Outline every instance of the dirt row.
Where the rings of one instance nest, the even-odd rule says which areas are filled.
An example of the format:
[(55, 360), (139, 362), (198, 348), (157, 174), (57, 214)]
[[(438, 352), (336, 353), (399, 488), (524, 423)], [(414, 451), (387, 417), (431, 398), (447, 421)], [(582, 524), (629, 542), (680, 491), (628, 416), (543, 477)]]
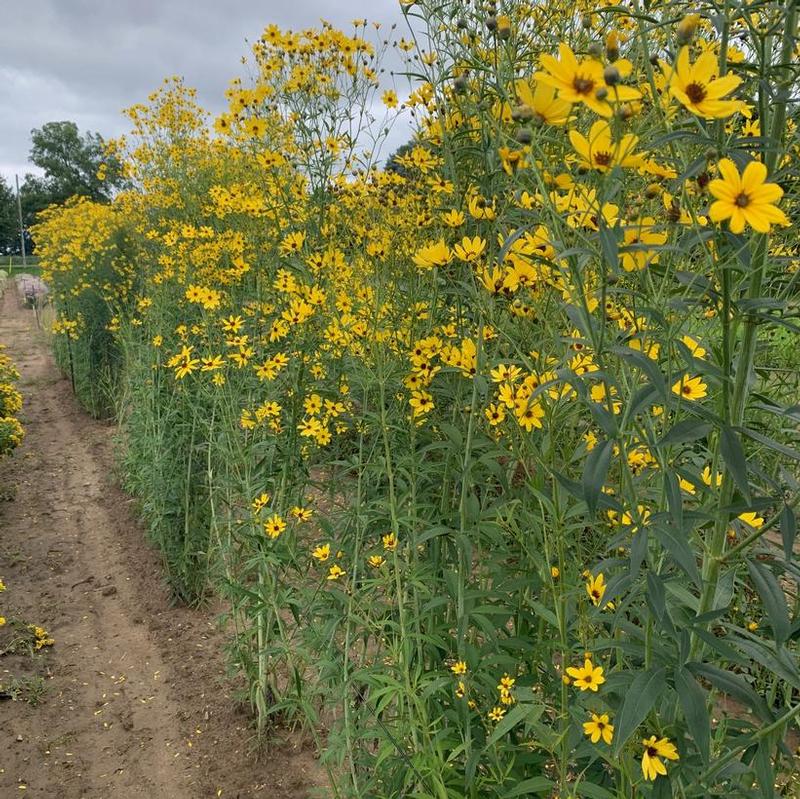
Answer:
[(233, 683), (226, 676), (224, 638), (216, 626), (214, 610), (174, 606), (164, 585), (158, 555), (151, 549), (135, 519), (132, 500), (120, 490), (115, 480), (111, 424), (90, 419), (76, 404), (67, 381), (58, 371), (32, 312), (22, 307), (15, 291), (7, 290), (0, 302), (0, 341), (19, 366), (25, 404), (22, 416), (27, 435), (23, 446), (0, 466), (0, 575), (8, 589), (0, 595), (0, 613), (10, 622), (0, 629), (0, 647), (13, 619), (43, 626), (56, 642), (35, 654), (7, 654), (0, 657), (0, 797), (35, 796), (56, 799), (197, 799), (201, 797), (268, 797), (276, 799), (324, 795), (319, 767), (305, 742), (290, 734), (257, 756), (249, 717), (233, 695)]

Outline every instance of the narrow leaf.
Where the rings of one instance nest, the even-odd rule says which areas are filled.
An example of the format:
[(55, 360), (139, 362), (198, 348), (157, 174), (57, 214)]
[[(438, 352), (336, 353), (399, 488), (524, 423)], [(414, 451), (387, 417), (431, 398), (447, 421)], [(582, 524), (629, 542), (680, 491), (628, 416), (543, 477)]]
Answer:
[(656, 670), (645, 671), (638, 673), (625, 695), (621, 709), (616, 719), (616, 727), (614, 739), (614, 753), (617, 754), (643, 721), (663, 691), (666, 687), (665, 670), (663, 667)]

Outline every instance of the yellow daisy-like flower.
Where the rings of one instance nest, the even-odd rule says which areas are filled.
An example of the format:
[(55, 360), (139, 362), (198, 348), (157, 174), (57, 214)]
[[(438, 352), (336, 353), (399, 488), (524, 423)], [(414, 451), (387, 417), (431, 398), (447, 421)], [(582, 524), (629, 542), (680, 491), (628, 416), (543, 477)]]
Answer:
[(321, 562), (323, 562), (329, 559), (331, 553), (331, 549), (330, 544), (326, 544), (317, 546), (312, 552), (312, 557)]
[(674, 69), (662, 67), (669, 80), (669, 91), (683, 106), (696, 115), (706, 119), (729, 117), (741, 107), (739, 101), (722, 99), (739, 86), (741, 77), (731, 74), (715, 78), (719, 68), (716, 57), (712, 52), (707, 51), (700, 55), (693, 65), (690, 61), (689, 47), (684, 46), (681, 50)]
[(660, 775), (666, 775), (666, 767), (661, 758), (665, 758), (669, 760), (678, 760), (679, 756), (676, 750), (675, 745), (666, 738), (657, 739), (655, 735), (642, 741), (645, 751), (642, 758), (642, 771), (645, 779), (653, 781)]
[(345, 575), (346, 571), (341, 568), (338, 564), (335, 564), (330, 567), (329, 572), (326, 579), (330, 581), (334, 581)]
[(555, 87), (541, 82), (533, 84), (525, 80), (516, 80), (515, 87), (517, 96), (521, 104), (530, 110), (532, 120), (537, 124), (564, 125), (569, 118), (572, 106), (570, 102), (557, 96)]
[(467, 665), (465, 661), (459, 660), (452, 664), (450, 668), (451, 672), (456, 675), (462, 675), (466, 674), (467, 670)]
[(602, 739), (607, 744), (611, 744), (613, 739), (614, 725), (610, 724), (608, 714), (598, 715), (591, 713), (591, 720), (583, 723), (584, 732), (590, 739), (592, 743), (597, 743)]
[(609, 117), (613, 114), (610, 102), (626, 102), (639, 99), (641, 95), (639, 91), (627, 86), (607, 86), (603, 77), (604, 68), (601, 62), (591, 58), (586, 58), (579, 61), (570, 47), (562, 42), (559, 46), (559, 59), (547, 54), (541, 56), (541, 63), (545, 71), (536, 73), (534, 77), (536, 81), (557, 89), (559, 99), (571, 103), (583, 103), (600, 116)]
[(751, 160), (740, 175), (736, 166), (730, 159), (721, 159), (718, 165), (722, 178), (713, 180), (708, 184), (708, 191), (717, 199), (709, 208), (709, 216), (715, 223), (728, 219), (731, 232), (738, 234), (748, 225), (760, 233), (768, 233), (772, 224), (789, 225), (789, 221), (783, 211), (776, 206), (783, 194), (783, 190), (778, 184), (766, 182), (767, 168), (763, 163)]
[(569, 132), (569, 137), (573, 147), (581, 159), (581, 163), (584, 167), (597, 170), (601, 172), (607, 172), (615, 166), (628, 167), (638, 167), (642, 161), (642, 156), (633, 153), (639, 138), (632, 134), (626, 134), (617, 142), (612, 141), (610, 124), (602, 119), (592, 125), (587, 138), (574, 129)]
[(277, 539), (286, 528), (286, 523), (279, 514), (273, 514), (269, 519), (264, 522), (264, 529), (267, 535), (271, 539)]
[(602, 600), (605, 593), (606, 587), (603, 574), (599, 573), (596, 577), (589, 576), (586, 585), (587, 593), (595, 606), (598, 606)]
[(707, 386), (699, 376), (695, 377), (690, 377), (689, 375), (685, 375), (672, 386), (672, 392), (688, 400), (695, 400), (703, 398), (707, 396)]
[(567, 674), (572, 678), (574, 685), (582, 691), (591, 690), (596, 693), (600, 685), (606, 681), (603, 675), (603, 667), (599, 666), (594, 666), (592, 660), (586, 657), (583, 667), (571, 667), (567, 668)]

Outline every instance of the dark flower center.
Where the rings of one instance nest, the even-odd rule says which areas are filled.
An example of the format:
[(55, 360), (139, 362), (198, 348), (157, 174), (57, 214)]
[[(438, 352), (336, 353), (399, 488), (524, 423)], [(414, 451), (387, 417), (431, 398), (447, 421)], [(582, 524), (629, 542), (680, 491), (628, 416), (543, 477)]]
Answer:
[(683, 393), (688, 395), (692, 393), (692, 387), (688, 385), (684, 385), (682, 389)]
[(573, 81), (573, 87), (577, 94), (588, 95), (594, 90), (594, 81), (588, 78), (584, 78), (576, 76)]
[(602, 166), (607, 166), (611, 164), (612, 158), (611, 154), (607, 152), (599, 152), (594, 154), (594, 159), (596, 164)]
[(697, 83), (691, 83), (686, 87), (685, 92), (693, 104), (700, 103), (705, 99), (707, 95), (705, 87)]
[(748, 195), (744, 192), (742, 192), (736, 197), (735, 202), (736, 206), (743, 208), (750, 204), (750, 199)]
[(659, 753), (657, 749), (656, 748), (651, 746), (647, 748), (647, 754), (651, 757), (657, 757)]

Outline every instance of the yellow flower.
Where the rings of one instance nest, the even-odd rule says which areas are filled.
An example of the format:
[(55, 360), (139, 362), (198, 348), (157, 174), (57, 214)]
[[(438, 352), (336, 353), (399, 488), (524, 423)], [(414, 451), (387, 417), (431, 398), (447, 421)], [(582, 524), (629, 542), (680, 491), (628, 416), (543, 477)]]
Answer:
[(587, 592), (592, 602), (596, 606), (598, 607), (603, 598), (606, 588), (603, 574), (599, 573), (596, 577), (589, 576), (586, 585)]
[(506, 413), (503, 405), (499, 405), (492, 403), (487, 406), (484, 412), (487, 420), (491, 426), (495, 426), (501, 423), (505, 418)]
[(345, 575), (346, 571), (341, 568), (338, 564), (335, 564), (330, 567), (329, 572), (326, 579), (330, 581), (334, 581)]
[[(651, 217), (645, 217), (633, 225), (624, 227), (624, 242), (625, 246), (636, 245), (653, 245), (660, 246), (666, 243), (667, 234), (654, 232), (653, 227), (656, 221)], [(628, 272), (644, 269), (647, 265), (658, 263), (659, 259), (659, 252), (642, 249), (637, 249), (621, 253), (620, 258), (623, 269)]]
[(398, 104), (398, 99), (397, 95), (395, 91), (390, 89), (384, 92), (382, 96), (382, 101), (386, 107), (391, 109), (395, 108)]
[(370, 566), (374, 568), (380, 568), (386, 561), (384, 557), (380, 555), (373, 555), (368, 558), (367, 562)]
[(696, 115), (706, 119), (727, 117), (737, 111), (740, 105), (739, 101), (722, 99), (740, 85), (741, 78), (730, 73), (722, 77), (715, 78), (719, 68), (715, 55), (709, 51), (702, 53), (694, 64), (690, 63), (689, 47), (684, 46), (679, 53), (674, 70), (667, 66), (661, 66), (669, 80), (669, 91), (683, 106)]
[(695, 400), (703, 398), (707, 396), (707, 385), (703, 382), (701, 377), (692, 377), (685, 375), (672, 386), (672, 392), (677, 395), (689, 400)]
[(666, 738), (656, 739), (656, 735), (642, 741), (645, 751), (642, 758), (642, 771), (645, 779), (652, 781), (656, 779), (659, 775), (666, 775), (666, 767), (661, 759), (678, 760), (679, 756), (674, 745)]
[(390, 551), (396, 551), (398, 542), (397, 538), (393, 532), (386, 534), (382, 536), (382, 542), (385, 550)]
[(618, 142), (614, 142), (611, 137), (611, 126), (607, 121), (598, 120), (591, 127), (587, 138), (574, 129), (569, 132), (569, 138), (575, 150), (581, 158), (581, 163), (584, 167), (604, 172), (608, 171), (615, 166), (628, 167), (638, 167), (642, 161), (642, 156), (633, 153), (639, 138), (632, 134), (626, 134)]
[(570, 115), (572, 104), (556, 95), (556, 90), (553, 86), (540, 82), (532, 84), (525, 80), (516, 80), (515, 85), (517, 97), (525, 109), (525, 113), (532, 113), (532, 119), (536, 124), (565, 125)]
[(467, 670), (467, 665), (465, 661), (458, 660), (450, 668), (451, 672), (456, 675), (462, 675), (466, 674)]
[(599, 666), (594, 667), (591, 658), (585, 658), (584, 666), (579, 668), (575, 667), (571, 667), (567, 668), (567, 673), (572, 679), (575, 685), (582, 691), (591, 690), (596, 693), (600, 685), (606, 681), (603, 675), (603, 667)]
[(738, 515), (737, 519), (755, 529), (758, 529), (762, 527), (765, 519), (754, 512), (745, 512)]
[[(534, 76), (535, 80), (558, 90), (558, 99), (572, 103), (583, 103), (600, 116), (609, 117), (613, 114), (610, 102), (627, 102), (641, 98), (640, 92), (630, 87), (617, 85), (607, 86), (603, 77), (604, 67), (599, 61), (591, 58), (584, 59), (579, 62), (569, 46), (561, 42), (559, 46), (559, 59), (547, 54), (541, 56), (541, 63), (546, 72), (537, 72)], [(605, 94), (604, 100), (598, 97), (598, 90)]]
[(608, 714), (597, 715), (592, 712), (590, 721), (583, 723), (584, 733), (590, 738), (592, 743), (598, 743), (601, 738), (607, 744), (611, 744), (613, 738), (614, 726), (609, 723), (609, 718)]
[(550, 570), (551, 576), (554, 579), (558, 579), (560, 576), (560, 571), (558, 567), (556, 566), (552, 566)]
[(273, 514), (269, 519), (264, 522), (264, 528), (266, 533), (270, 539), (277, 539), (286, 528), (286, 523), (279, 514)]
[(474, 238), (464, 237), (461, 242), (454, 245), (453, 252), (459, 259), (468, 263), (477, 260), (485, 251), (487, 244), (486, 240), (476, 235)]
[(506, 713), (506, 708), (495, 706), (488, 714), (489, 720), (495, 723), (500, 722)]
[(736, 165), (729, 159), (721, 159), (718, 165), (722, 178), (713, 180), (708, 184), (708, 190), (717, 199), (709, 208), (709, 216), (715, 223), (728, 219), (731, 232), (738, 234), (744, 230), (745, 225), (749, 225), (759, 233), (769, 233), (772, 224), (789, 225), (789, 221), (784, 213), (774, 204), (780, 201), (784, 191), (778, 184), (766, 183), (767, 169), (765, 165), (757, 161), (749, 162), (740, 176)]
[(449, 249), (442, 239), (423, 247), (417, 252), (413, 259), (414, 263), (419, 267), (428, 269), (446, 265), (453, 257)]
[(331, 549), (330, 544), (326, 543), (326, 544), (317, 546), (311, 553), (313, 558), (320, 562), (325, 562), (330, 557)]

